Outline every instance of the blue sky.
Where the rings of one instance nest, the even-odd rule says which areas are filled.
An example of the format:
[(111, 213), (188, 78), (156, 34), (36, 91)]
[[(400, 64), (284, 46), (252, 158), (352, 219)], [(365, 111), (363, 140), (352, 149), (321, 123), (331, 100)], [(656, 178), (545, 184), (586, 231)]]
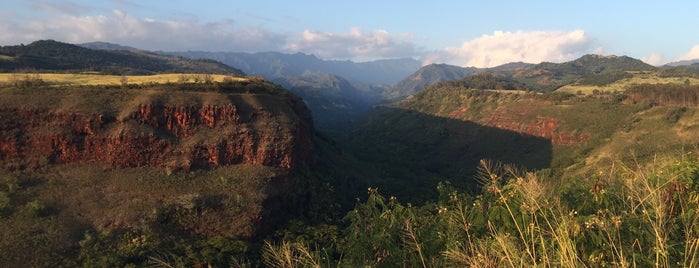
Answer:
[(699, 35), (695, 30), (699, 23), (699, 1), (439, 1), (400, 1), (378, 0), (330, 1), (200, 0), (194, 1), (122, 0), (0, 0), (0, 45), (14, 45), (42, 39), (51, 39), (72, 43), (104, 41), (145, 49), (170, 51), (191, 50), (248, 52), (273, 51), (313, 54), (325, 59), (333, 59), (362, 61), (387, 58), (413, 57), (427, 63), (447, 63), (462, 66), (488, 67), (515, 61), (537, 63), (542, 61), (561, 62), (574, 59), (584, 54), (627, 55), (656, 65), (673, 61), (699, 58)]

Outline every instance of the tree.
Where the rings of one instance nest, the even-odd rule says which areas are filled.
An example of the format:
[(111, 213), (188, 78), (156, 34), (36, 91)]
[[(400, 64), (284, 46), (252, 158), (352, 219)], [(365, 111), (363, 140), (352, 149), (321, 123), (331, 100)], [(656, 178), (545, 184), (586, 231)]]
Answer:
[(128, 77), (126, 75), (122, 75), (120, 79), (121, 86), (123, 87), (127, 87), (128, 85)]

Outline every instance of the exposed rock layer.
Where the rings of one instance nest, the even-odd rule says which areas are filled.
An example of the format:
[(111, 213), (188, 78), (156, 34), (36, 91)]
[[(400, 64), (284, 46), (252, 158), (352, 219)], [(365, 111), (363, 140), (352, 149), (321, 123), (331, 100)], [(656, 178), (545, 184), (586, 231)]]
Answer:
[[(179, 106), (147, 102), (137, 105), (129, 111), (120, 111), (121, 116), (113, 116), (106, 112), (94, 113), (13, 108), (0, 108), (0, 161), (5, 168), (18, 169), (52, 163), (93, 162), (116, 168), (147, 166), (159, 166), (187, 170), (194, 168), (235, 164), (260, 164), (289, 170), (310, 161), (312, 151), (311, 142), (312, 125), (309, 112), (298, 99), (288, 95), (288, 99), (276, 98), (274, 105), (288, 105), (282, 109), (232, 102), (221, 105), (191, 105)], [(238, 105), (242, 105), (247, 110), (242, 114)]]

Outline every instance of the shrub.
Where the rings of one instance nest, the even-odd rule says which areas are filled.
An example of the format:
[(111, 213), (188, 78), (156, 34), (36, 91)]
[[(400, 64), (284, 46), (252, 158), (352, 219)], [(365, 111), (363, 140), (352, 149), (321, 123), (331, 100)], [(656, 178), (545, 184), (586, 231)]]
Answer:
[(13, 74), (9, 82), (13, 86), (19, 88), (32, 88), (48, 84), (43, 80), (39, 74), (23, 74), (25, 75), (17, 74)]
[(10, 208), (11, 204), (11, 200), (8, 194), (4, 191), (0, 191), (0, 216), (4, 215), (6, 211)]
[(25, 208), (29, 215), (33, 217), (41, 217), (48, 216), (50, 210), (46, 207), (47, 206), (38, 200), (33, 200), (25, 205)]

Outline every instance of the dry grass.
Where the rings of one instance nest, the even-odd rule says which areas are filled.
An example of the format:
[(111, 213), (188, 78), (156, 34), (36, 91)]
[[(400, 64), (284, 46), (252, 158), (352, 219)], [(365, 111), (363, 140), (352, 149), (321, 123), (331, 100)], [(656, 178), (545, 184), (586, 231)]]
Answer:
[(574, 84), (566, 85), (556, 90), (558, 92), (562, 92), (575, 94), (580, 93), (587, 95), (591, 95), (596, 90), (603, 92), (625, 91), (630, 86), (636, 84), (684, 84), (686, 80), (689, 80), (691, 84), (699, 84), (699, 79), (686, 77), (662, 77), (656, 72), (628, 72), (634, 75), (633, 77), (620, 80), (605, 86), (585, 85)]
[(234, 81), (244, 81), (248, 78), (240, 77), (234, 77), (229, 75), (207, 74), (175, 74), (177, 73), (167, 74), (148, 75), (136, 76), (132, 75), (126, 76), (112, 75), (92, 74), (88, 73), (74, 74), (44, 73), (0, 73), (0, 83), (5, 83), (10, 82), (18, 78), (38, 75), (44, 81), (51, 84), (68, 85), (121, 85), (125, 81), (129, 84), (167, 83), (172, 82), (180, 82), (185, 78), (190, 82), (194, 82), (195, 78), (209, 76), (215, 82), (221, 82), (225, 79), (231, 79)]
[[(696, 230), (699, 217), (693, 210), (699, 199), (695, 193), (688, 193), (686, 188), (678, 186), (687, 183), (685, 176), (692, 173), (693, 166), (675, 161), (661, 161), (643, 166), (613, 165), (609, 174), (600, 174), (600, 191), (591, 190), (596, 201), (607, 206), (590, 215), (579, 215), (574, 208), (565, 207), (555, 196), (552, 186), (533, 174), (518, 178), (517, 172), (512, 172), (487, 162), (481, 162), (481, 177), (488, 188), (505, 208), (510, 219), (515, 225), (515, 233), (504, 233), (488, 220), (488, 236), (477, 239), (465, 241), (465, 246), (447, 250), (443, 255), (453, 264), (476, 267), (588, 267), (592, 266), (629, 267), (645, 266), (668, 267), (679, 265), (686, 267), (696, 267), (699, 241)], [(517, 178), (505, 185), (499, 184), (503, 171)], [(595, 245), (600, 248), (590, 249), (579, 244), (594, 236), (600, 241), (585, 246)], [(523, 226), (517, 225), (523, 214), (529, 214), (530, 224)], [(684, 250), (682, 254), (672, 254), (673, 250)], [(674, 195), (667, 196), (670, 190), (676, 191)], [(640, 261), (637, 256), (648, 256)], [(686, 246), (678, 245), (678, 241), (684, 242)]]
[(263, 261), (268, 267), (281, 268), (306, 267), (317, 268), (322, 267), (321, 262), (321, 257), (319, 253), (310, 249), (305, 245), (298, 243), (293, 243), (285, 241), (278, 245), (274, 245), (266, 241), (263, 250)]

